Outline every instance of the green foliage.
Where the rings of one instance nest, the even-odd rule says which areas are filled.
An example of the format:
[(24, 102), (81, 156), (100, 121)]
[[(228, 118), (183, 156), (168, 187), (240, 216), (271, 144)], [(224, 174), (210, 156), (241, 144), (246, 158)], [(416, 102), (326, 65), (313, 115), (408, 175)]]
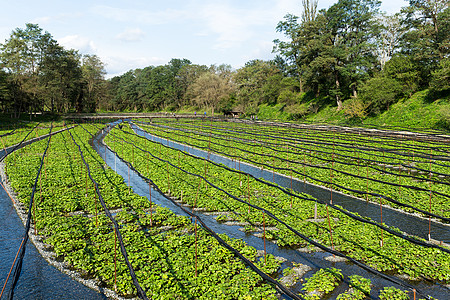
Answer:
[[(395, 55), (386, 63), (383, 73), (390, 78), (391, 78), (398, 82), (402, 85), (402, 90), (405, 96), (411, 97), (412, 94), (417, 91), (420, 81), (420, 74), (418, 70), (411, 57), (403, 55)], [(380, 88), (385, 89), (389, 89), (389, 84), (384, 86), (380, 86)], [(396, 84), (396, 89), (398, 89), (398, 83), (394, 83)], [(387, 84), (390, 82), (386, 82)]]
[(381, 292), (379, 296), (379, 299), (382, 300), (406, 300), (410, 299), (408, 295), (403, 291), (399, 289), (392, 287), (385, 287)]
[(284, 106), (285, 105), (278, 104), (273, 106), (265, 104), (259, 106), (258, 114), (257, 114), (259, 119), (270, 120), (287, 120), (289, 116), (289, 114), (283, 110)]
[[(323, 294), (327, 294), (334, 290), (337, 285), (341, 282), (343, 278), (341, 270), (333, 268), (324, 268), (326, 269), (321, 269), (315, 273), (312, 277), (306, 278), (306, 283), (304, 283), (302, 290), (308, 292), (312, 292), (316, 291), (319, 292), (323, 292)], [(305, 298), (308, 299), (321, 299), (316, 293), (311, 295), (306, 295)]]
[(352, 98), (350, 99), (345, 101), (343, 105), (344, 109), (344, 113), (350, 118), (356, 118), (363, 119), (366, 117), (367, 113), (367, 109), (368, 105), (365, 103), (359, 98)]
[(365, 299), (370, 296), (371, 286), (371, 281), (358, 275), (352, 275), (349, 277), (350, 281), (350, 287), (352, 290), (339, 295), (336, 300), (360, 300)]
[[(2, 101), (2, 109), (13, 111), (17, 118), (23, 112), (34, 112), (43, 111), (60, 112), (76, 111), (81, 112), (87, 110), (91, 111), (95, 110), (96, 105), (93, 92), (102, 90), (104, 79), (104, 71), (97, 74), (96, 81), (92, 80), (92, 72), (87, 69), (92, 59), (83, 59), (83, 72), (81, 64), (82, 57), (76, 50), (67, 50), (58, 44), (48, 32), (44, 32), (37, 24), (27, 24), (25, 29), (17, 28), (11, 33), (10, 38), (0, 47), (0, 59), (2, 63), (1, 67), (8, 71), (8, 85), (2, 87), (3, 91), (7, 88), (10, 101), (6, 102)], [(97, 62), (96, 66), (102, 67), (102, 63), (96, 56), (92, 56)], [(101, 95), (97, 93), (95, 98), (98, 99)]]
[(364, 106), (366, 106), (371, 113), (378, 114), (387, 109), (397, 100), (402, 91), (402, 87), (397, 80), (387, 77), (374, 77), (369, 80), (361, 87), (360, 96), (364, 103), (359, 105), (359, 115), (364, 115)]
[[(197, 225), (197, 237), (194, 233), (194, 224), (186, 217), (176, 215), (168, 209), (152, 204), (153, 214), (149, 214), (150, 203), (147, 198), (130, 193), (123, 179), (109, 168), (104, 169), (102, 160), (89, 144), (91, 135), (80, 127), (70, 130), (75, 140), (80, 146), (89, 165), (93, 178), (99, 183), (102, 196), (109, 209), (121, 209), (115, 216), (118, 222), (128, 256), (140, 284), (151, 299), (276, 299), (276, 290), (248, 268), (230, 252)], [(103, 286), (114, 289), (115, 278), (117, 274), (117, 290), (120, 295), (126, 297), (136, 296), (136, 291), (117, 244), (111, 222), (96, 199), (92, 184), (89, 180), (86, 193), (85, 167), (80, 161), (80, 153), (68, 133), (64, 132), (53, 136), (45, 164), (45, 176), (41, 174), (36, 195), (39, 199), (35, 210), (38, 232), (58, 257), (83, 274), (98, 279)], [(6, 160), (8, 176), (22, 203), (27, 204), (31, 190), (47, 140), (41, 140), (15, 152)], [(267, 272), (275, 272), (281, 264), (271, 255), (268, 256), (266, 265), (256, 259), (256, 250), (244, 242), (221, 235), (224, 240)], [(90, 132), (95, 133), (99, 128), (91, 125), (83, 125)], [(197, 277), (195, 273), (195, 250), (197, 250)]]
[(430, 87), (433, 92), (442, 93), (446, 92), (450, 94), (450, 58), (444, 58), (439, 64), (438, 68), (434, 71), (432, 72), (432, 76), (430, 84)]
[[(322, 140), (326, 141), (343, 139), (347, 140), (360, 139), (359, 135), (335, 134), (328, 133), (318, 134), (300, 130), (296, 132), (291, 128), (266, 128), (243, 124), (233, 124), (233, 130), (227, 132), (227, 138), (223, 137), (224, 130), (229, 124), (216, 122), (213, 127), (205, 126), (199, 122), (196, 127), (194, 136), (191, 131), (194, 124), (175, 121), (163, 129), (142, 125), (146, 129), (165, 140), (169, 139), (184, 143), (194, 144), (198, 147), (226, 155), (238, 156), (250, 163), (277, 167), (276, 171), (290, 176), (290, 171), (284, 162), (278, 161), (277, 157), (299, 162), (294, 166), (290, 165), (290, 169), (295, 170), (300, 178), (304, 173), (320, 180), (330, 180), (330, 170), (313, 167), (324, 164), (333, 152), (337, 158), (342, 154), (348, 156), (348, 150), (337, 147), (312, 145), (291, 145), (286, 148), (273, 145), (273, 140), (262, 137), (275, 134), (280, 137), (293, 137), (303, 140)], [(335, 248), (381, 271), (397, 272), (415, 278), (423, 276), (446, 281), (450, 279), (448, 254), (418, 246), (390, 234), (385, 235), (383, 247), (379, 246), (380, 234), (379, 228), (362, 224), (340, 213), (332, 212), (337, 220), (331, 222)], [(207, 169), (208, 180), (236, 196), (246, 199), (249, 192), (252, 204), (263, 206), (270, 205), (270, 210), (300, 232), (327, 245), (331, 243), (326, 222), (312, 222), (306, 221), (313, 216), (313, 202), (296, 198), (291, 198), (250, 178), (248, 182), (239, 175), (219, 166), (208, 164)], [(419, 192), (412, 188), (400, 195), (398, 188), (378, 181), (398, 182), (397, 174), (386, 174), (382, 169), (375, 166), (367, 165), (372, 180), (368, 181), (362, 176), (366, 165), (361, 161), (359, 168), (348, 164), (345, 158), (342, 162), (335, 161), (333, 169), (333, 182), (350, 189), (369, 190), (428, 211), (429, 207), (429, 184), (412, 179), (402, 178), (402, 185), (422, 188), (426, 191)], [(254, 224), (261, 224), (261, 214), (257, 211), (249, 210), (245, 205), (217, 193), (208, 188), (206, 193), (203, 185), (197, 201), (194, 197), (185, 197), (183, 201), (206, 209), (229, 212), (222, 220), (233, 219)], [(147, 149), (152, 153), (157, 153), (162, 157), (172, 157), (176, 164), (187, 171), (201, 175), (205, 174), (205, 162), (164, 147), (160, 150), (157, 145), (151, 146), (146, 142)], [(170, 174), (171, 178), (181, 178), (171, 184), (171, 190), (184, 190), (186, 194), (197, 194), (198, 178), (188, 179), (186, 173), (173, 169)], [(270, 237), (277, 240), (278, 246), (306, 246), (306, 242), (282, 226), (268, 233)], [(434, 195), (431, 211), (444, 216), (449, 215), (448, 206), (443, 198)], [(167, 186), (166, 166), (155, 161), (155, 168), (149, 177), (160, 177), (160, 186)], [(377, 161), (381, 159), (378, 151), (368, 149), (358, 154), (358, 160), (371, 160), (377, 155)], [(364, 148), (378, 147), (381, 140), (372, 138), (364, 140)], [(407, 162), (400, 156), (389, 156), (384, 161), (389, 164)], [(416, 158), (415, 164), (428, 168), (429, 162), (427, 158), (420, 159)], [(402, 147), (417, 146), (417, 141), (410, 141), (407, 145), (402, 141)], [(446, 194), (449, 188), (441, 183), (438, 189)], [(319, 215), (325, 215), (324, 206), (318, 205)], [(259, 142), (246, 142), (242, 140), (255, 141), (255, 132), (261, 137)], [(434, 166), (432, 172), (446, 172), (440, 167)], [(144, 172), (148, 164), (147, 159), (141, 168)], [(315, 148), (325, 155), (314, 154)], [(439, 272), (431, 266), (439, 265)], [(397, 150), (399, 145), (395, 143), (392, 147)], [(354, 156), (352, 163), (357, 162)], [(247, 229), (253, 229), (248, 224)], [(300, 162), (306, 161), (305, 166)]]

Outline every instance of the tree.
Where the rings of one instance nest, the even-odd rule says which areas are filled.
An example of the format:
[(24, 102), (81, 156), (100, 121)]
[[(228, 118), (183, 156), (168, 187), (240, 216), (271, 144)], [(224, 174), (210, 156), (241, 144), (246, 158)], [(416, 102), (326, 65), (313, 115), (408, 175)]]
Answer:
[(418, 89), (420, 81), (420, 73), (416, 65), (413, 61), (410, 56), (400, 54), (396, 54), (393, 58), (386, 63), (384, 70), (385, 75), (392, 78), (396, 80), (401, 84), (404, 95), (411, 96)]
[(82, 59), (82, 71), (83, 79), (85, 83), (85, 99), (84, 103), (88, 111), (94, 111), (98, 107), (98, 103), (101, 97), (104, 92), (103, 87), (104, 77), (106, 73), (104, 64), (97, 55), (84, 55)]
[(300, 24), (298, 22), (298, 17), (291, 14), (289, 14), (284, 17), (285, 21), (281, 21), (277, 24), (276, 31), (282, 33), (287, 37), (288, 41), (283, 41), (279, 39), (276, 39), (273, 41), (275, 45), (272, 52), (278, 53), (283, 57), (288, 66), (287, 73), (298, 78), (300, 85), (300, 90), (303, 91), (303, 85), (302, 81), (303, 71), (302, 65), (300, 60), (301, 50), (300, 28)]
[(290, 68), (286, 68), (289, 75), (297, 77), (299, 81), (300, 92), (303, 92), (304, 88), (303, 77), (307, 63), (305, 63), (305, 56), (307, 56), (308, 49), (307, 46), (308, 42), (311, 38), (308, 34), (307, 29), (305, 32), (304, 27), (315, 22), (317, 15), (317, 8), (318, 0), (302, 0), (302, 4), (303, 8), (301, 18), (301, 23), (298, 22), (299, 17), (289, 14), (284, 17), (285, 20), (278, 23), (276, 29), (276, 31), (284, 34), (288, 39), (288, 41), (282, 41), (278, 39), (273, 41), (275, 44), (273, 52), (280, 53), (284, 60)]
[(317, 14), (317, 10), (318, 0), (311, 0), (313, 1), (307, 0), (302, 0), (302, 8), (303, 6), (302, 15), (302, 23), (304, 24), (309, 22), (313, 22), (315, 19)]
[(308, 88), (304, 90), (313, 91), (318, 98), (321, 93), (328, 95), (330, 90), (333, 90), (334, 82), (332, 79), (334, 77), (333, 72), (333, 66), (336, 60), (334, 51), (335, 49), (332, 40), (331, 32), (328, 27), (325, 11), (321, 11), (316, 16), (316, 18), (312, 21), (302, 24), (301, 28), (301, 32), (303, 48), (300, 61), (304, 69), (303, 75), (304, 83)]
[(67, 112), (73, 109), (81, 113), (83, 106), (83, 89), (82, 72), (80, 64), (81, 57), (77, 51), (71, 50), (67, 51), (62, 47), (56, 44), (49, 47), (48, 52), (45, 56), (41, 64), (41, 73), (39, 77), (39, 83), (38, 87), (41, 91), (40, 95), (45, 106), (53, 112)]
[(120, 76), (115, 77), (110, 80), (111, 84), (111, 92), (110, 92), (113, 96), (112, 101), (112, 105), (115, 110), (124, 110), (131, 109), (137, 103), (138, 97), (138, 91), (135, 73), (136, 71), (131, 70)]
[(212, 114), (214, 115), (214, 111), (219, 107), (220, 102), (230, 95), (233, 91), (233, 86), (226, 76), (222, 76), (213, 72), (208, 72), (203, 74), (190, 86), (189, 91), (195, 104), (201, 107), (208, 108), (212, 110)]
[(446, 59), (441, 60), (438, 67), (435, 71), (432, 72), (432, 76), (430, 84), (432, 91), (440, 93), (446, 92), (449, 93), (450, 91), (450, 58), (444, 58)]
[[(2, 68), (7, 74), (8, 90), (12, 103), (11, 107), (18, 118), (23, 111), (43, 111), (47, 109), (53, 112), (66, 112), (74, 109), (81, 111), (87, 107), (91, 110), (95, 110), (95, 104), (89, 106), (89, 102), (94, 98), (93, 91), (98, 78), (92, 70), (100, 70), (100, 78), (104, 73), (103, 65), (97, 56), (86, 56), (83, 61), (83, 73), (81, 67), (81, 57), (76, 50), (67, 50), (58, 44), (48, 32), (44, 32), (37, 24), (27, 24), (25, 29), (16, 28), (12, 33), (10, 37), (1, 47), (0, 59), (2, 63)], [(83, 93), (83, 86), (87, 86), (87, 91)], [(84, 73), (86, 81), (81, 80)]]
[(37, 104), (32, 102), (37, 99), (37, 85), (40, 69), (40, 65), (46, 54), (48, 46), (57, 44), (48, 32), (43, 33), (43, 30), (36, 24), (27, 23), (25, 29), (17, 28), (12, 32), (9, 39), (1, 47), (0, 59), (3, 63), (3, 67), (11, 76), (13, 107), (15, 116), (18, 118), (23, 110), (27, 110), (31, 107)]
[(400, 14), (388, 15), (383, 14), (377, 19), (379, 28), (378, 33), (376, 36), (376, 41), (377, 49), (376, 51), (381, 68), (383, 69), (387, 61), (399, 50), (400, 46), (400, 41), (404, 32), (404, 29), (401, 25), (401, 19)]
[(200, 76), (208, 71), (208, 67), (205, 65), (188, 64), (190, 65), (185, 65), (180, 68), (176, 76), (177, 84), (181, 90), (181, 94), (183, 95), (180, 105), (183, 106), (188, 104), (190, 100), (187, 94), (188, 89)]
[(361, 97), (367, 106), (371, 113), (378, 114), (386, 109), (396, 101), (399, 96), (402, 92), (402, 85), (396, 80), (392, 78), (388, 77), (381, 76), (377, 76), (368, 80), (361, 88)]
[[(280, 72), (273, 62), (258, 60), (253, 60), (246, 63), (244, 67), (238, 69), (233, 78), (237, 88), (237, 101), (242, 105), (243, 109), (251, 103), (258, 105), (264, 102), (272, 102), (264, 93), (263, 87), (269, 88), (268, 84), (269, 78), (273, 77), (272, 80), (277, 79), (274, 75), (280, 74)], [(279, 82), (281, 79), (277, 78)], [(275, 100), (278, 95), (275, 96)]]
[(358, 84), (367, 79), (371, 68), (373, 67), (375, 59), (374, 52), (374, 45), (371, 43), (376, 33), (376, 27), (374, 23), (374, 17), (377, 13), (381, 2), (377, 0), (340, 0), (326, 11), (326, 15), (331, 36), (332, 43), (334, 47), (333, 54), (335, 59), (333, 69), (335, 84), (335, 90), (334, 92), (339, 110), (342, 108), (342, 97), (345, 93), (341, 84), (343, 81), (348, 80), (348, 86), (351, 88), (353, 97), (357, 97), (357, 88)]
[(9, 91), (8, 82), (8, 74), (0, 69), (0, 110), (4, 112), (10, 107)]
[(410, 5), (402, 9), (404, 17), (403, 24), (407, 30), (402, 39), (402, 49), (404, 54), (409, 55), (420, 69), (422, 81), (421, 83), (422, 87), (427, 87), (429, 83), (430, 75), (438, 66), (440, 61), (449, 55), (450, 51), (450, 10), (448, 0), (409, 0)]

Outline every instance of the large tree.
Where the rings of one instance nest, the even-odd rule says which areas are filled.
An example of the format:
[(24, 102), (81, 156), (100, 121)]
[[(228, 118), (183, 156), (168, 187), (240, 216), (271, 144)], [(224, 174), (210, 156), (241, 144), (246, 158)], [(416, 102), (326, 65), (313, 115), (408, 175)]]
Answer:
[(84, 95), (85, 99), (84, 103), (88, 111), (94, 111), (98, 106), (100, 99), (104, 93), (104, 77), (106, 73), (105, 66), (104, 64), (97, 55), (84, 55), (82, 59), (82, 71), (83, 79), (85, 83), (85, 91)]
[(402, 41), (402, 49), (404, 53), (412, 58), (421, 71), (422, 87), (427, 87), (429, 83), (430, 75), (438, 66), (441, 60), (449, 56), (450, 52), (450, 9), (448, 0), (409, 0), (409, 6), (401, 10), (404, 16), (403, 23), (407, 30), (404, 35)]
[(68, 51), (55, 43), (48, 48), (48, 52), (45, 56), (41, 64), (41, 72), (39, 78), (39, 85), (37, 86), (41, 91), (40, 96), (45, 107), (53, 112), (67, 112), (74, 109), (80, 112), (83, 110), (83, 90), (82, 71), (80, 65), (80, 56), (77, 51), (71, 50)]
[[(27, 23), (25, 29), (17, 28), (11, 33), (10, 38), (1, 45), (1, 50), (0, 57), (3, 64), (2, 66), (10, 75), (12, 90), (13, 108), (16, 116), (20, 116), (22, 111), (27, 110), (36, 105), (36, 97), (38, 93), (37, 86), (41, 63), (46, 56), (47, 47), (57, 43), (48, 32), (44, 32), (37, 24), (31, 24)], [(37, 104), (42, 107), (41, 103)]]
[(401, 17), (399, 13), (392, 15), (381, 14), (377, 20), (379, 28), (378, 29), (378, 33), (375, 37), (377, 48), (376, 53), (382, 70), (386, 63), (394, 54), (400, 50), (400, 41), (402, 36), (404, 32), (404, 28), (401, 24)]
[[(268, 88), (269, 78), (280, 73), (280, 72), (273, 62), (258, 60), (253, 60), (246, 63), (244, 67), (238, 69), (234, 76), (233, 80), (235, 83), (238, 91), (237, 94), (237, 100), (243, 107), (247, 107), (250, 102), (252, 102), (258, 105), (264, 102), (274, 102), (269, 100), (264, 93), (268, 89), (264, 90), (263, 87)], [(276, 100), (276, 98), (272, 100)]]
[[(339, 110), (342, 106), (342, 95), (345, 95), (345, 89), (350, 86), (353, 97), (357, 97), (357, 88), (360, 83), (368, 78), (369, 71), (373, 66), (376, 59), (374, 55), (375, 46), (372, 42), (376, 34), (375, 17), (378, 11), (380, 4), (380, 0), (341, 0), (328, 9), (326, 13), (328, 23), (328, 27), (331, 33), (331, 39), (334, 49), (334, 56), (335, 60), (332, 67), (335, 81), (335, 90), (334, 92)], [(344, 81), (347, 86), (341, 85)]]
[(81, 55), (75, 50), (67, 50), (58, 44), (48, 32), (44, 32), (37, 24), (27, 24), (25, 29), (17, 28), (12, 32), (10, 37), (1, 47), (0, 55), (1, 67), (6, 73), (8, 93), (12, 103), (10, 106), (17, 117), (22, 112), (44, 111), (49, 110), (53, 112), (66, 112), (70, 110), (81, 111), (85, 110), (94, 111), (96, 107), (96, 102), (99, 97), (99, 87), (105, 73), (103, 64), (96, 55), (87, 55), (82, 59)]
[(206, 72), (201, 75), (190, 87), (188, 93), (191, 93), (194, 104), (202, 108), (211, 109), (213, 116), (215, 111), (219, 106), (221, 101), (225, 100), (233, 91), (234, 87), (231, 81), (226, 72), (216, 70), (216, 72), (212, 71)]

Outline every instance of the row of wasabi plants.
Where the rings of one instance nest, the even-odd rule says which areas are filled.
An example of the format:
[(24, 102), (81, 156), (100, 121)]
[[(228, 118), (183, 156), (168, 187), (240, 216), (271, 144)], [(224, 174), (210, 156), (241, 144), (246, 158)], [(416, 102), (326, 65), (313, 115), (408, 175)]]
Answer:
[[(79, 127), (53, 135), (37, 186), (33, 208), (33, 221), (37, 233), (48, 246), (48, 251), (54, 251), (57, 259), (64, 260), (69, 266), (88, 278), (94, 278), (103, 286), (117, 290), (118, 294), (129, 297), (137, 293), (120, 252), (113, 227), (100, 205), (92, 182), (88, 177), (76, 142), (80, 146), (93, 178), (99, 183), (101, 195), (118, 223), (128, 256), (141, 286), (150, 299), (276, 299), (276, 290), (214, 239), (189, 218), (176, 215), (169, 210), (151, 203), (148, 198), (131, 193), (121, 177), (105, 165), (101, 158), (89, 145), (89, 141), (98, 128), (92, 125), (84, 125), (84, 129)], [(8, 178), (22, 204), (29, 205), (31, 190), (47, 140), (41, 140), (10, 154), (7, 161)], [(257, 255), (257, 251), (240, 240), (221, 235), (224, 240), (267, 273), (277, 270), (280, 263), (270, 256), (266, 265)]]

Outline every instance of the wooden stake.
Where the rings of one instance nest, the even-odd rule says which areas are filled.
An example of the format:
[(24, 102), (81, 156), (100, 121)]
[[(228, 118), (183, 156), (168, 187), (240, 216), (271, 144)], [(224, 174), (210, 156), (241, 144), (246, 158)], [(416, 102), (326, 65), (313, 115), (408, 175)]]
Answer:
[(291, 192), (290, 199), (290, 207), (291, 209), (293, 204), (292, 189), (292, 169), (290, 169), (290, 194)]
[(266, 254), (267, 256), (266, 249), (266, 236), (265, 219), (265, 212), (264, 210), (262, 211), (263, 215), (263, 232), (264, 248), (264, 263), (266, 266)]
[[(431, 203), (432, 198), (431, 183), (431, 179), (432, 175), (431, 170), (432, 150), (433, 149), (430, 149), (430, 153), (429, 168), (429, 180), (430, 178), (429, 185), (429, 213), (431, 214), (431, 209), (432, 201)], [(428, 240), (431, 241), (431, 215), (429, 217), (429, 225)]]
[(199, 194), (199, 191), (202, 180), (203, 179), (199, 178), (199, 182), (197, 190), (196, 197), (194, 202), (193, 211), (196, 207), (196, 205)]
[(368, 178), (369, 178), (368, 161), (366, 167), (366, 169), (367, 174), (366, 175), (366, 200), (368, 203), (368, 186), (369, 182)]
[(198, 239), (197, 234), (197, 218), (195, 218), (195, 223), (194, 227), (195, 235), (195, 276), (196, 278), (198, 274), (197, 265), (197, 237)]
[(170, 193), (170, 184), (169, 169), (169, 165), (167, 160), (166, 164), (167, 172), (167, 178), (168, 190), (169, 195)]
[[(250, 196), (249, 181), (249, 174), (247, 174), (247, 197), (249, 204), (250, 202)], [(250, 215), (250, 204), (248, 207), (248, 212)]]
[(117, 234), (116, 229), (114, 226), (115, 239), (114, 250), (115, 248), (114, 261), (114, 287), (116, 294), (117, 292)]
[(149, 193), (150, 209), (150, 225), (151, 227), (153, 222), (152, 215), (152, 209), (153, 211), (152, 205), (152, 201), (151, 184), (150, 182), (148, 183), (149, 187)]
[(274, 184), (275, 180), (274, 182), (275, 167), (275, 158), (273, 158), (273, 166), (274, 168), (272, 173), (273, 177), (272, 183), (273, 182)]
[[(240, 187), (242, 187), (241, 173), (239, 172), (239, 174)], [(241, 171), (240, 164), (240, 158), (239, 160), (239, 171), (240, 171)]]
[[(380, 223), (382, 226), (383, 222), (382, 207), (382, 197), (380, 197)], [(383, 229), (381, 229), (381, 242), (380, 244), (382, 248), (383, 246)]]
[[(333, 239), (331, 226), (329, 214), (328, 206), (326, 203), (327, 216), (329, 228), (330, 233), (330, 237), (332, 249), (333, 251), (334, 249)], [(335, 257), (334, 253), (333, 256), (334, 257)]]
[(86, 186), (86, 190), (85, 197), (87, 197), (88, 189), (88, 182), (87, 177), (88, 179), (88, 173), (87, 168), (86, 166), (85, 180)]

